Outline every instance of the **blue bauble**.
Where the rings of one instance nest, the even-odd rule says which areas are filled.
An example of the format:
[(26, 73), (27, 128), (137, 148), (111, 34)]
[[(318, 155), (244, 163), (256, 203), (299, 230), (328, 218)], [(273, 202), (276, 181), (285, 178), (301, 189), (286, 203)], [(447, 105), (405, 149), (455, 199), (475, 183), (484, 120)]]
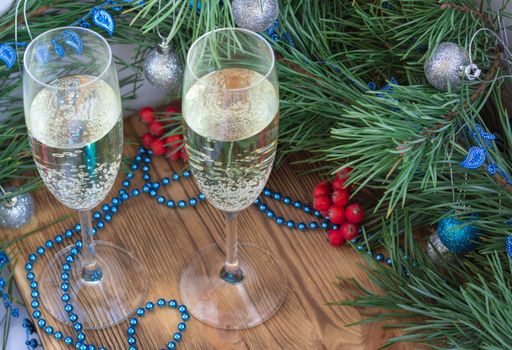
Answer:
[(473, 225), (465, 225), (464, 221), (454, 218), (444, 218), (439, 221), (437, 228), (437, 233), (440, 240), (452, 253), (461, 254), (466, 253), (475, 249), (474, 241), (478, 240), (479, 236), (479, 230)]

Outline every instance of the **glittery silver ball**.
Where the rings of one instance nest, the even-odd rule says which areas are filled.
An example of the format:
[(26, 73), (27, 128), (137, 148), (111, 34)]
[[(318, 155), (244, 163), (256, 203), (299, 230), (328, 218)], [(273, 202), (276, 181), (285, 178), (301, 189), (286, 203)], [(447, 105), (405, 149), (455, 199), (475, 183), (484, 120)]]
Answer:
[(162, 88), (174, 88), (180, 80), (182, 75), (182, 68), (180, 60), (177, 54), (170, 49), (170, 47), (165, 47), (160, 44), (157, 48), (151, 51), (145, 60), (143, 65), (143, 69), (146, 79), (153, 85)]
[(447, 91), (449, 85), (452, 89), (456, 89), (459, 85), (463, 76), (463, 72), (465, 68), (469, 63), (469, 57), (467, 53), (463, 48), (456, 44), (451, 42), (444, 42), (439, 44), (432, 54), (431, 58), (424, 64), (424, 71), (426, 78), (431, 85), (442, 91)]
[[(30, 194), (22, 194), (6, 200), (0, 200), (0, 225), (5, 228), (19, 228), (29, 222), (34, 214), (35, 208), (34, 200)], [(12, 188), (5, 188), (6, 192), (9, 192), (13, 190)]]
[(234, 20), (238, 27), (250, 30), (256, 32), (261, 32), (273, 26), (279, 14), (279, 5), (278, 0), (233, 0), (231, 5)]

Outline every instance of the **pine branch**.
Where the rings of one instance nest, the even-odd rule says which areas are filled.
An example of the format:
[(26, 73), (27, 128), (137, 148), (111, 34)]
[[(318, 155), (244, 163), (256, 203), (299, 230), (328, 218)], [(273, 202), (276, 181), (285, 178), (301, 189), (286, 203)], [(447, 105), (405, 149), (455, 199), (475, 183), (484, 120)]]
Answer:
[[(469, 260), (452, 257), (449, 267), (442, 263), (442, 267), (433, 264), (417, 244), (413, 243), (411, 249), (397, 250), (394, 230), (400, 230), (401, 223), (394, 221), (384, 231), (385, 246), (391, 250), (394, 264), (391, 269), (368, 258), (368, 271), (371, 280), (385, 293), (375, 294), (355, 283), (351, 284), (359, 291), (359, 296), (339, 304), (367, 308), (385, 308), (385, 313), (373, 314), (365, 322), (374, 322), (386, 319), (394, 321), (390, 327), (402, 329), (403, 335), (390, 339), (388, 345), (400, 342), (413, 342), (434, 348), (448, 348), (455, 345), (458, 349), (494, 348), (499, 349), (506, 348), (511, 341), (511, 329), (507, 320), (512, 314), (512, 294), (509, 280), (506, 275), (510, 273), (510, 263), (497, 253), (484, 258), (474, 255)], [(441, 268), (448, 268), (449, 274), (438, 273)], [(411, 231), (405, 232), (414, 243)], [(482, 270), (481, 265), (487, 267)]]
[[(272, 43), (278, 56), (277, 67), (280, 84), (281, 103), (280, 160), (284, 161), (290, 153), (310, 152), (310, 161), (325, 160), (323, 171), (331, 173), (345, 166), (354, 166), (350, 181), (382, 195), (365, 224), (364, 243), (369, 251), (382, 247), (388, 250), (393, 262), (391, 270), (370, 260), (367, 269), (371, 280), (383, 293), (375, 294), (356, 284), (359, 293), (355, 299), (343, 303), (363, 307), (381, 306), (389, 312), (372, 316), (367, 322), (385, 319), (396, 320), (392, 326), (403, 329), (403, 335), (390, 340), (389, 344), (405, 341), (423, 343), (438, 348), (485, 349), (502, 348), (512, 340), (507, 320), (512, 316), (511, 269), (510, 262), (504, 251), (504, 240), (511, 231), (506, 222), (512, 215), (512, 193), (503, 188), (505, 177), (492, 176), (482, 168), (469, 171), (459, 165), (476, 141), (469, 133), (477, 123), (491, 133), (481, 112), (490, 101), (497, 107), (493, 119), (500, 125), (497, 142), (488, 147), (487, 154), (498, 167), (510, 175), (512, 154), (512, 133), (508, 116), (501, 99), (502, 83), (495, 80), (490, 84), (466, 83), (458, 90), (444, 93), (433, 89), (424, 78), (423, 64), (440, 42), (453, 41), (466, 48), (472, 33), (484, 26), (491, 26), (493, 15), (485, 6), (479, 8), (472, 0), (459, 0), (440, 3), (436, 1), (301, 1), (281, 0), (280, 7), (281, 36), (288, 32), (293, 40), (293, 46), (284, 40)], [(202, 1), (200, 12), (195, 0), (191, 9), (189, 1), (165, 2), (158, 11), (158, 0), (148, 0), (143, 7), (134, 6), (116, 19), (116, 32), (109, 42), (135, 45), (134, 62), (119, 62), (118, 66), (135, 73), (120, 83), (132, 87), (128, 97), (133, 98), (140, 83), (142, 58), (158, 42), (157, 26), (183, 59), (192, 42), (206, 31), (234, 25), (229, 1)], [(22, 177), (32, 164), (24, 129), (22, 100), (15, 94), (21, 85), (20, 73), (1, 68), (0, 73), (0, 100), (8, 121), (0, 126), (0, 183)], [(419, 228), (434, 230), (439, 218), (461, 214), (479, 214), (471, 223), (481, 229), (481, 239), (474, 253), (436, 265), (427, 257), (413, 232)], [(30, 25), (34, 34), (69, 23), (85, 14), (96, 1), (77, 2), (41, 0), (29, 3)], [(502, 74), (497, 67), (499, 52), (494, 38), (484, 35), (478, 37), (472, 55), (480, 67), (486, 67), (490, 80)], [(12, 10), (0, 19), (0, 42), (13, 41)], [(366, 86), (370, 81), (382, 87), (390, 81), (394, 76), (399, 85), (390, 84), (393, 90), (375, 91)], [(29, 41), (27, 33), (20, 27), (18, 40)], [(34, 14), (49, 6), (53, 7), (38, 15)]]

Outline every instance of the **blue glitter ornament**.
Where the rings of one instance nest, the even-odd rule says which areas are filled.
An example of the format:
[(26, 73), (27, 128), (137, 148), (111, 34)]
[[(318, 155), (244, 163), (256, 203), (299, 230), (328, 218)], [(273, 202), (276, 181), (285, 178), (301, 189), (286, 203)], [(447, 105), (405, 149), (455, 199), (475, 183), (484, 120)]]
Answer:
[(15, 62), (16, 62), (17, 56), (15, 49), (10, 46), (6, 45), (0, 45), (0, 60), (2, 60), (5, 64), (8, 69), (12, 68)]
[(472, 146), (468, 151), (466, 158), (459, 164), (463, 167), (469, 169), (476, 169), (482, 166), (486, 159), (486, 155), (484, 149), (480, 147)]
[(505, 245), (506, 251), (509, 256), (512, 257), (512, 235), (510, 235), (506, 238)]
[(103, 29), (106, 30), (110, 37), (114, 34), (115, 24), (112, 16), (108, 12), (103, 9), (96, 7), (93, 12), (92, 16), (92, 20), (94, 24)]
[(55, 39), (52, 40), (52, 41), (55, 53), (60, 57), (64, 57), (65, 55), (64, 49), (60, 43)]
[(479, 231), (474, 225), (465, 225), (464, 221), (454, 218), (444, 218), (439, 221), (437, 228), (437, 233), (442, 243), (452, 252), (458, 254), (463, 254), (475, 249), (474, 241), (478, 240), (479, 236)]
[(76, 50), (76, 54), (81, 55), (83, 51), (83, 43), (81, 38), (79, 34), (73, 31), (69, 30), (65, 30), (64, 32), (63, 30), (63, 39), (66, 44)]
[(51, 55), (48, 46), (45, 44), (39, 44), (35, 49), (35, 55), (39, 63), (43, 64), (47, 64), (49, 62)]

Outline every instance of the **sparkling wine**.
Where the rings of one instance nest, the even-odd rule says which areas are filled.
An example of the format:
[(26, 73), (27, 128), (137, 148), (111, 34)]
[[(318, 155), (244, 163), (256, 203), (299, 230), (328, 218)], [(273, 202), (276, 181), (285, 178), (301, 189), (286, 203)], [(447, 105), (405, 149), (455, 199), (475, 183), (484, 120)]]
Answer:
[(71, 208), (79, 210), (89, 209), (100, 203), (111, 189), (119, 169), (122, 153), (123, 128), (119, 95), (103, 80), (84, 75), (73, 75), (56, 80), (37, 93), (32, 102), (27, 120), (30, 142), (35, 162), (40, 175), (48, 188), (60, 202)]
[[(278, 94), (273, 84), (260, 74), (252, 70), (237, 68), (229, 68), (213, 72), (199, 79), (186, 93), (183, 108), (183, 114), (186, 125), (186, 147), (192, 172), (200, 188), (212, 204), (219, 209), (227, 211), (239, 211), (249, 206), (261, 192), (271, 172), (276, 150), (278, 135), (278, 113), (279, 105)], [(230, 89), (227, 93), (225, 89)]]

